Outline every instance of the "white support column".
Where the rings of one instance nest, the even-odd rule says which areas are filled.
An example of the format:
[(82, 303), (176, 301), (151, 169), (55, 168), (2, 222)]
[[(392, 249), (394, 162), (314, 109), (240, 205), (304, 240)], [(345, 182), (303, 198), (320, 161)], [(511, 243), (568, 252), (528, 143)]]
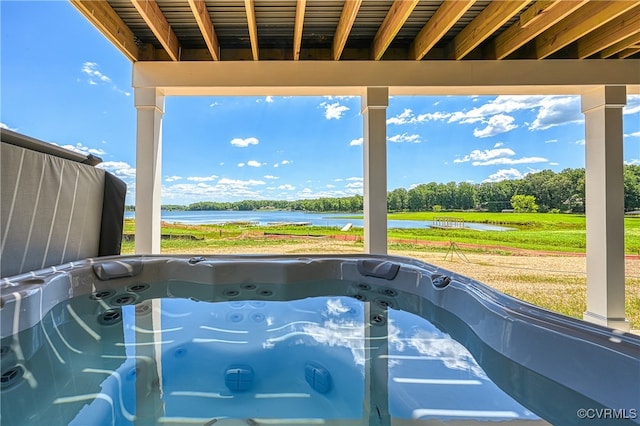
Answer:
[(601, 86), (582, 94), (582, 110), (585, 116), (586, 144), (586, 185), (587, 309), (583, 316), (585, 320), (612, 328), (629, 330), (629, 324), (625, 316), (624, 218), (623, 145), (623, 108), (626, 103), (626, 86)]
[(137, 137), (136, 160), (136, 204), (135, 253), (140, 254), (160, 254), (160, 244), (161, 232), (160, 228), (161, 200), (162, 125), (162, 116), (164, 112), (164, 95), (156, 88), (135, 88), (135, 105), (137, 109)]
[(364, 236), (365, 252), (373, 254), (387, 254), (387, 172), (386, 149), (386, 109), (388, 105), (388, 87), (367, 87), (362, 96), (362, 112), (364, 124), (364, 177)]

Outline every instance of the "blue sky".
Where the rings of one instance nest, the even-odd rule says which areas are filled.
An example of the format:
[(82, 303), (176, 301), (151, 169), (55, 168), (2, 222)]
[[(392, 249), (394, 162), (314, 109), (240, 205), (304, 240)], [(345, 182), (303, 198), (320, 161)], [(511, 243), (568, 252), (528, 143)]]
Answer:
[[(170, 97), (166, 99), (163, 132), (163, 203), (185, 204), (202, 200), (229, 201), (248, 199), (293, 199), (362, 194), (362, 121), (359, 97)], [(102, 157), (104, 166), (129, 184), (128, 203), (134, 203), (136, 114), (131, 87), (131, 63), (66, 1), (0, 1), (0, 126), (51, 142)], [(388, 111), (388, 189), (432, 182), (466, 181), (474, 183), (519, 178), (534, 171), (584, 167), (584, 125), (578, 96), (455, 96), (447, 97), (391, 97)], [(625, 111), (625, 162), (640, 165), (640, 96), (630, 96)]]

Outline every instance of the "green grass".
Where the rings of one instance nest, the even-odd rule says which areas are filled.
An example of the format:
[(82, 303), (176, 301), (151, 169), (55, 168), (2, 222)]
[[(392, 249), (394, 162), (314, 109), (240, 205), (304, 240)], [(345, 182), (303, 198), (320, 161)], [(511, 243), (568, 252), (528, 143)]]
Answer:
[[(466, 222), (485, 223), (497, 223), (515, 229), (510, 231), (481, 231), (469, 229), (401, 228), (392, 228), (388, 230), (388, 237), (392, 243), (403, 244), (420, 244), (426, 242), (449, 242), (464, 243), (483, 246), (492, 251), (509, 248), (543, 251), (572, 252), (584, 253), (586, 249), (586, 220), (584, 215), (552, 214), (468, 213), (424, 213), (397, 213), (388, 215), (390, 219), (403, 220), (431, 220), (435, 217), (444, 216), (463, 218)], [(191, 246), (195, 252), (215, 240), (217, 245), (233, 247), (237, 245), (246, 246), (265, 244), (265, 239), (242, 238), (243, 236), (267, 233), (289, 235), (310, 236), (348, 235), (363, 238), (363, 230), (355, 227), (346, 232), (340, 231), (338, 227), (260, 226), (251, 226), (232, 224), (197, 225), (163, 224), (162, 235), (189, 235), (198, 240), (163, 240), (161, 246), (187, 250)], [(625, 250), (627, 254), (640, 254), (640, 218), (625, 218)], [(133, 234), (135, 225), (133, 220), (125, 220), (124, 234)]]

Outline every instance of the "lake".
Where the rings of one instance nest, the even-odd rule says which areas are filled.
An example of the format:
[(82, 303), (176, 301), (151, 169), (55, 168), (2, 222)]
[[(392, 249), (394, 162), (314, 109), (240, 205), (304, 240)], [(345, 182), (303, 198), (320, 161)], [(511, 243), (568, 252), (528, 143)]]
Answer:
[[(321, 213), (294, 211), (272, 211), (268, 210), (262, 211), (163, 211), (161, 213), (161, 220), (170, 223), (180, 223), (188, 225), (205, 224), (220, 224), (232, 222), (254, 222), (260, 225), (265, 225), (278, 222), (307, 222), (314, 226), (333, 227), (341, 228), (350, 222), (355, 227), (364, 227), (364, 219), (357, 219), (345, 218), (349, 213)], [(388, 228), (427, 228), (433, 225), (433, 221), (399, 220), (388, 220)], [(492, 225), (465, 222), (465, 228), (488, 231), (503, 231), (513, 229)], [(134, 218), (135, 212), (125, 212), (125, 218)]]

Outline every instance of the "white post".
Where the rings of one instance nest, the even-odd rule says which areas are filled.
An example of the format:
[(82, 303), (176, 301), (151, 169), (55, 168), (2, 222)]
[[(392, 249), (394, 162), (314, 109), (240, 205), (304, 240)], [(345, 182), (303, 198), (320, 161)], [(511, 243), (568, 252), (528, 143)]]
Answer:
[(584, 319), (591, 322), (613, 328), (629, 331), (629, 324), (625, 316), (624, 218), (623, 145), (623, 108), (626, 103), (626, 86), (601, 86), (582, 94), (582, 111), (585, 115), (586, 147), (586, 222), (587, 274), (587, 309), (584, 315)]
[(386, 109), (388, 105), (388, 87), (367, 87), (362, 96), (362, 112), (364, 124), (364, 177), (364, 235), (365, 253), (378, 254), (387, 254), (387, 172), (386, 149)]
[(137, 137), (136, 160), (136, 202), (135, 253), (140, 254), (160, 254), (161, 222), (160, 218), (161, 208), (161, 173), (162, 151), (162, 116), (164, 112), (164, 95), (156, 88), (135, 88), (135, 105), (137, 109)]

